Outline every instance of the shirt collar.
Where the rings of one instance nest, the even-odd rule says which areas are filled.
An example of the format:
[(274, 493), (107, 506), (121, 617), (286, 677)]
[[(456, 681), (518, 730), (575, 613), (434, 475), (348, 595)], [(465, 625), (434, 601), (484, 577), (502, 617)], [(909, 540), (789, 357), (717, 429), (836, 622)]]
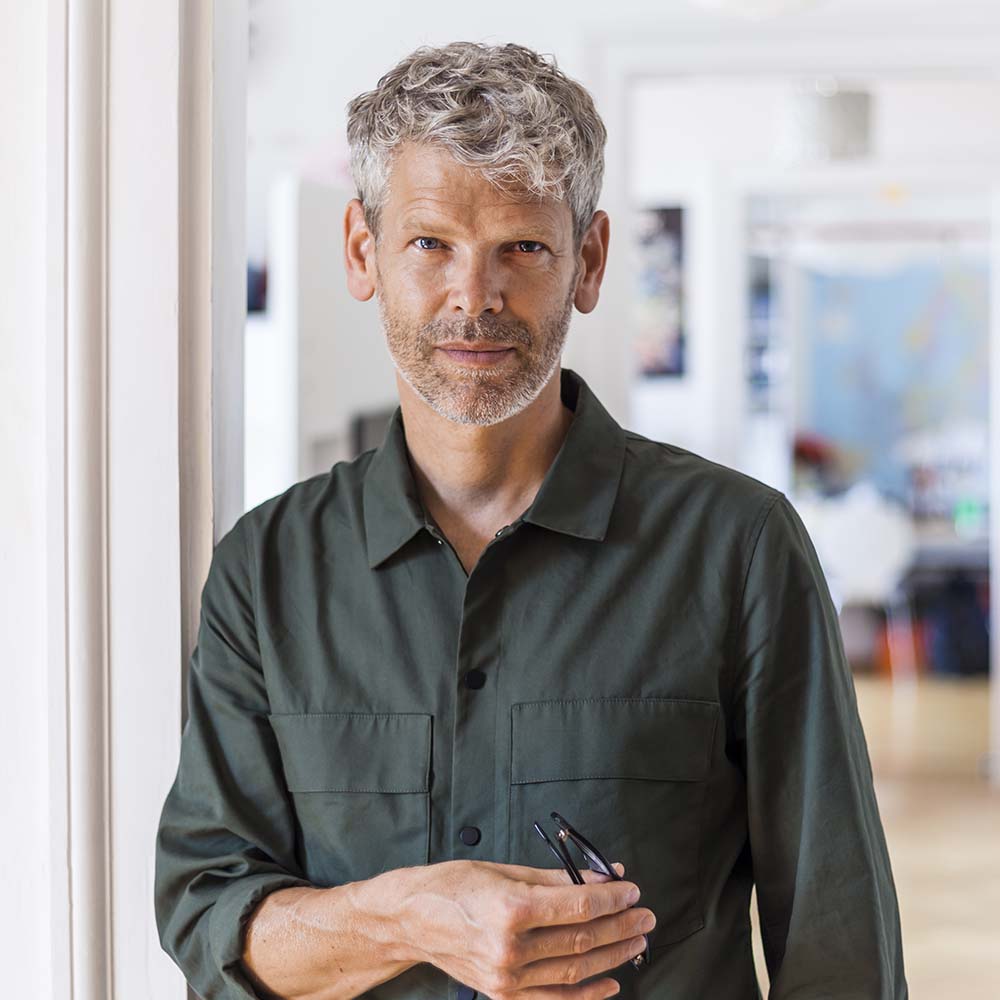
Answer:
[[(625, 431), (611, 416), (581, 376), (569, 368), (560, 369), (562, 401), (576, 413), (563, 442), (536, 495), (520, 519), (545, 528), (587, 539), (604, 539), (621, 478), (625, 449)], [(418, 496), (406, 446), (401, 406), (397, 406), (391, 418), (382, 443), (375, 451), (364, 477), (363, 492), (364, 518), (369, 565), (374, 569), (431, 522)]]

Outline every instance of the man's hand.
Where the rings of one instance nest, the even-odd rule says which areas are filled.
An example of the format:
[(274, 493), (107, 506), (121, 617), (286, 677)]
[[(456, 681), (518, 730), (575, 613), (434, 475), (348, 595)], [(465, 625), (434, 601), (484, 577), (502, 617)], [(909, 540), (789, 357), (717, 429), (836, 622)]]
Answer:
[[(655, 926), (655, 917), (649, 908), (635, 908), (626, 895), (636, 885), (584, 870), (585, 885), (571, 884), (566, 871), (483, 861), (456, 860), (410, 869), (412, 881), (402, 909), (402, 937), (415, 949), (420, 961), (429, 962), (453, 978), (496, 1000), (564, 997), (576, 1000), (598, 1000), (618, 993), (618, 982), (608, 977), (586, 984), (583, 980), (618, 967), (641, 952), (646, 945), (641, 936)], [(619, 874), (624, 874), (623, 865), (614, 865)]]

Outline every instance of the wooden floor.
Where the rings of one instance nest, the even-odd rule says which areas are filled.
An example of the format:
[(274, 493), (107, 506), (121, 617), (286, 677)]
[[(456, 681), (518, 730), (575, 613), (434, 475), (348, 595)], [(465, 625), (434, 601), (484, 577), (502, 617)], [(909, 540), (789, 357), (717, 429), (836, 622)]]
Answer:
[[(1000, 788), (991, 788), (985, 778), (988, 739), (988, 685), (983, 678), (921, 679), (911, 684), (892, 684), (883, 678), (855, 677), (860, 712), (870, 752), (879, 806), (886, 834), (900, 906), (905, 966), (910, 996), (916, 1000), (998, 1000), (1000, 996)], [(763, 992), (767, 996), (767, 977), (753, 905), (755, 955)]]

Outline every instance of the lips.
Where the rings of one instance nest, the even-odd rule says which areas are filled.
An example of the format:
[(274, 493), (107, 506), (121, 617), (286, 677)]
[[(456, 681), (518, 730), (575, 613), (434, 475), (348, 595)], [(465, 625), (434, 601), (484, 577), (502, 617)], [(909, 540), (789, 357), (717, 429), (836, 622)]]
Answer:
[(507, 364), (510, 360), (511, 355), (517, 353), (514, 348), (503, 347), (493, 344), (486, 345), (476, 344), (473, 348), (444, 345), (438, 348), (442, 353), (446, 355), (450, 363), (478, 369), (499, 368)]
[(512, 345), (496, 345), (494, 344), (484, 345), (477, 343), (468, 344), (464, 343), (448, 343), (450, 344), (437, 345), (442, 349), (469, 352), (497, 352), (512, 349)]

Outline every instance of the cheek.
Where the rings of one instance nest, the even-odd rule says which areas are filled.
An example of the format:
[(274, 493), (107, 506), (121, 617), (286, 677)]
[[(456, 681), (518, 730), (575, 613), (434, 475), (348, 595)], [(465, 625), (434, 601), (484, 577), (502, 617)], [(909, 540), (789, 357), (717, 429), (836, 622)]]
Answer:
[(511, 286), (505, 297), (507, 304), (512, 311), (521, 315), (533, 317), (536, 322), (544, 321), (548, 317), (556, 316), (562, 313), (565, 301), (569, 292), (556, 275), (545, 275), (540, 274), (527, 277)]
[(443, 268), (430, 266), (421, 262), (401, 267), (394, 277), (393, 286), (394, 300), (404, 304), (408, 312), (421, 314), (434, 311), (448, 292), (447, 276)]

